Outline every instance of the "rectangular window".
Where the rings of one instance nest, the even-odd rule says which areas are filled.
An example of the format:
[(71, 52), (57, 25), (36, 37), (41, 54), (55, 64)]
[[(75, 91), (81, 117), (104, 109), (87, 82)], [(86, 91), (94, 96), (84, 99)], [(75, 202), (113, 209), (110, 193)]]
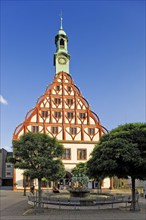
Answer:
[(32, 126), (32, 133), (38, 133), (39, 131), (39, 126)]
[(70, 92), (71, 91), (71, 87), (69, 85), (68, 87), (68, 91)]
[(79, 113), (79, 115), (81, 119), (85, 119), (86, 117), (86, 113)]
[(73, 134), (77, 134), (77, 128), (70, 127), (70, 133)]
[(89, 135), (94, 135), (95, 133), (95, 128), (89, 128), (88, 131)]
[(52, 133), (54, 134), (58, 134), (58, 127), (51, 127)]
[(6, 172), (7, 177), (8, 176), (12, 176), (12, 173), (10, 172)]
[(77, 149), (77, 160), (86, 160), (87, 158), (87, 150), (85, 149)]
[(67, 99), (67, 103), (68, 105), (72, 105), (73, 103), (73, 99)]
[(58, 84), (56, 87), (57, 92), (58, 91), (60, 90), (60, 86)]
[(6, 167), (8, 168), (12, 168), (12, 165), (11, 164), (7, 164)]
[(61, 116), (61, 112), (55, 112), (55, 116), (56, 118), (60, 118)]
[(67, 112), (67, 116), (69, 119), (73, 118), (73, 112)]
[(55, 98), (54, 100), (55, 104), (58, 104), (58, 106), (61, 102), (60, 98)]
[(48, 117), (48, 111), (42, 111), (41, 113), (42, 117), (46, 117), (44, 118)]
[(71, 158), (71, 150), (72, 149), (69, 148), (65, 149), (65, 151), (62, 157), (60, 158), (63, 159), (70, 160)]

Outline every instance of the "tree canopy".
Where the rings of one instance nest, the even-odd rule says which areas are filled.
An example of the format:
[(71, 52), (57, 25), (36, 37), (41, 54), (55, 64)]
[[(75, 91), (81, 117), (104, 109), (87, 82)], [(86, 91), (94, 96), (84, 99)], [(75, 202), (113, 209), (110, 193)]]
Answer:
[(58, 158), (63, 154), (64, 150), (63, 146), (54, 138), (52, 138), (46, 134), (41, 134), (39, 133), (35, 134), (30, 132), (23, 135), (17, 140), (13, 140), (13, 151), (14, 155), (12, 161), (15, 165), (15, 168), (23, 169), (33, 178), (42, 178), (48, 176), (52, 177), (51, 176), (55, 173), (51, 171), (57, 167), (58, 170), (57, 164), (59, 159), (56, 158)]
[(20, 137), (18, 140), (14, 140), (13, 143), (13, 156), (14, 157), (9, 160), (14, 164), (15, 168), (18, 168), (24, 170), (24, 173), (32, 178), (37, 178), (38, 180), (39, 198), (39, 205), (40, 207), (41, 199), (41, 182), (42, 178), (46, 178), (50, 180), (53, 180), (60, 177), (64, 177), (65, 171), (62, 161), (58, 158), (63, 155), (64, 151), (63, 145), (58, 142), (57, 139), (51, 137), (46, 134), (28, 132)]
[(46, 180), (47, 179), (50, 181), (58, 182), (59, 180), (65, 176), (66, 172), (64, 166), (64, 165), (61, 160), (57, 160), (53, 165), (52, 163), (52, 175), (46, 176)]
[(115, 175), (119, 177), (124, 177), (131, 176), (142, 179), (146, 176), (146, 123), (131, 123), (129, 124), (122, 125), (113, 130), (109, 133), (102, 136), (100, 141), (97, 144), (91, 154), (91, 158), (87, 163), (89, 171), (88, 172), (90, 176), (95, 177), (99, 176), (106, 177), (108, 176), (111, 177)]
[(121, 125), (114, 129), (109, 133), (102, 136), (101, 139), (95, 147), (91, 155), (91, 157), (87, 163), (88, 171), (89, 176), (94, 178), (99, 177), (110, 177), (115, 176), (122, 177), (126, 177), (130, 176), (132, 180), (133, 198), (135, 191), (135, 179), (142, 179), (146, 177), (146, 123), (128, 123), (130, 124)]
[(78, 176), (80, 174), (82, 174), (87, 175), (87, 164), (85, 163), (79, 162), (81, 163), (79, 163), (73, 168), (72, 173), (75, 177), (76, 174)]

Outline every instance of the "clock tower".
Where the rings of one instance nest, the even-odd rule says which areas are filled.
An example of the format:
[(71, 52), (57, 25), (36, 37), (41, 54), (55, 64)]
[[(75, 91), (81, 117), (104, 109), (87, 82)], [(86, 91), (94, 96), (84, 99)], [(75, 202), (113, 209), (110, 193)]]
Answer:
[(67, 49), (68, 42), (68, 38), (64, 30), (63, 29), (62, 24), (62, 20), (63, 20), (61, 16), (61, 22), (60, 29), (58, 33), (55, 38), (56, 50), (55, 54), (54, 55), (54, 60), (55, 72), (56, 74), (63, 71), (64, 72), (68, 73), (69, 75), (69, 64), (70, 56)]

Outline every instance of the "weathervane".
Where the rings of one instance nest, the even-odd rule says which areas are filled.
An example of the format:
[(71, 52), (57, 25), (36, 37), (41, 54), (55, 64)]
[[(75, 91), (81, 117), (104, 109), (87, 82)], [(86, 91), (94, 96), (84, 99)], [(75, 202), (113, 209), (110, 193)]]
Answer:
[(62, 17), (62, 12), (61, 10), (60, 16), (60, 20), (61, 26), (60, 24), (60, 29), (63, 29), (62, 22), (63, 18)]

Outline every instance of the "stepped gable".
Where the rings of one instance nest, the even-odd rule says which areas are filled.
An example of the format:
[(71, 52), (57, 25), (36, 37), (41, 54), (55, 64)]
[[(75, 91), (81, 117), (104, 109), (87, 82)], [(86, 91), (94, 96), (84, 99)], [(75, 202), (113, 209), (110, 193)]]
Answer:
[(60, 72), (55, 75), (54, 80), (47, 88), (44, 94), (37, 99), (36, 107), (31, 109), (26, 115), (24, 122), (17, 126), (14, 132), (13, 136), (13, 140), (18, 139), (22, 135), (28, 132), (41, 133), (45, 133), (53, 137), (56, 137), (59, 141), (64, 142), (97, 142), (103, 133), (107, 133), (107, 131), (100, 123), (99, 117), (91, 110), (89, 104), (86, 99), (82, 96), (80, 91), (78, 87), (74, 83), (72, 79), (71, 75), (65, 72)]

